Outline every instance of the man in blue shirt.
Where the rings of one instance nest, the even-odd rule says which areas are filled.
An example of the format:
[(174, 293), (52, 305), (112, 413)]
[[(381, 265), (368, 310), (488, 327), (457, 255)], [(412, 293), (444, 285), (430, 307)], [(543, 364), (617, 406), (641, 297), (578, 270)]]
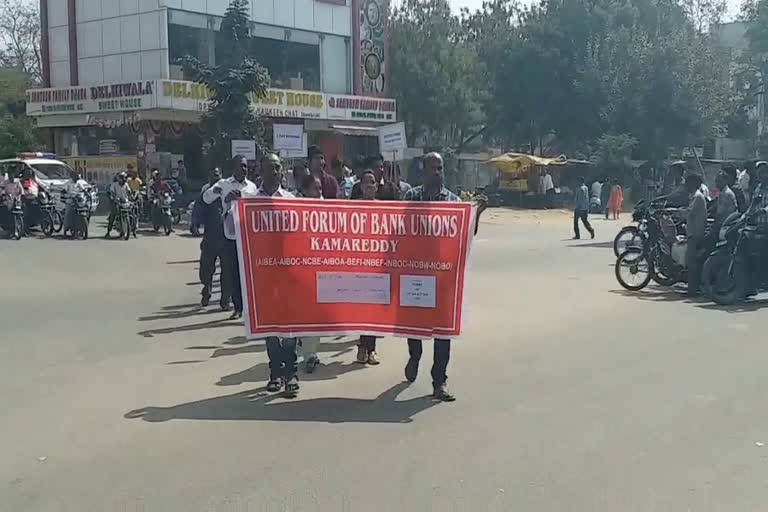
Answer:
[[(403, 201), (460, 201), (459, 197), (445, 187), (443, 183), (443, 158), (437, 153), (429, 153), (424, 158), (423, 185), (415, 187), (404, 193)], [(434, 355), (431, 373), (433, 384), (433, 395), (436, 399), (447, 402), (455, 401), (455, 397), (449, 392), (446, 384), (447, 376), (446, 372), (450, 357), (450, 339), (436, 339), (434, 341)], [(422, 339), (408, 339), (409, 359), (405, 369), (405, 377), (410, 382), (414, 382), (417, 377), (419, 363), (422, 353)], [(475, 233), (476, 233), (481, 213), (487, 208), (487, 199), (482, 195), (478, 200), (477, 207), (477, 216), (475, 220)]]
[(579, 187), (575, 190), (574, 208), (573, 227), (575, 236), (574, 237), (575, 240), (580, 239), (580, 232), (578, 222), (580, 219), (590, 234), (593, 240), (595, 236), (594, 230), (590, 224), (588, 219), (589, 207), (589, 192), (583, 177), (579, 177)]

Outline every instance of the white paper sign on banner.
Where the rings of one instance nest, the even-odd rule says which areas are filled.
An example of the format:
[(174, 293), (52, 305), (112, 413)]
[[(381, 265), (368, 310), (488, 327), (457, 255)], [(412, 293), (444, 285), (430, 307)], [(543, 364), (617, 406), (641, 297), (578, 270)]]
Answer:
[(379, 144), (379, 149), (381, 153), (390, 152), (394, 152), (406, 149), (407, 145), (406, 139), (405, 126), (404, 122), (400, 122), (382, 126), (378, 128)]
[(256, 145), (254, 140), (232, 140), (232, 157), (239, 155), (243, 156), (248, 160), (256, 160)]
[(302, 150), (304, 127), (302, 124), (273, 124), (273, 149), (277, 150), (300, 151)]

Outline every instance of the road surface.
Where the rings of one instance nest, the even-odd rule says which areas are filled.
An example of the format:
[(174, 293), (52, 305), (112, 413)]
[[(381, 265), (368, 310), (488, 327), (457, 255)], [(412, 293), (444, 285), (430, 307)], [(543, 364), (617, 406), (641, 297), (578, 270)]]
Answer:
[(356, 366), (354, 340), (337, 340), (321, 346), (323, 366), (313, 375), (303, 377), (300, 397), (292, 402), (263, 394), (267, 373), (265, 347), (245, 342), (242, 327), (214, 308), (198, 311), (197, 263), (199, 240), (181, 236), (145, 236), (129, 241), (0, 240), (2, 288), (0, 295), (0, 512), (45, 511), (539, 511), (750, 511), (764, 509), (768, 499), (767, 321), (760, 302), (724, 311), (655, 287), (638, 294), (621, 293), (614, 278), (610, 242), (620, 224), (596, 219), (597, 240), (571, 241), (568, 214), (491, 212), (474, 242), (466, 301), (466, 334), (454, 343), (448, 381), (459, 401), (448, 405), (429, 400), (431, 351), (426, 349), (418, 381), (409, 387), (402, 383), (407, 351), (403, 340), (380, 341), (380, 367)]

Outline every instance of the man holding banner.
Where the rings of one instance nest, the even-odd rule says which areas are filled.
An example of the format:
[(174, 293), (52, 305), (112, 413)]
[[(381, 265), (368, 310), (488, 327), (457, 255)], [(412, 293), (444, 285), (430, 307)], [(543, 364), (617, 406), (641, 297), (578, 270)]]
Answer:
[[(444, 163), (442, 157), (437, 153), (429, 153), (424, 158), (423, 185), (413, 188), (404, 193), (403, 201), (444, 201), (457, 202), (461, 200), (443, 185), (443, 171)], [(446, 384), (447, 378), (447, 368), (450, 357), (450, 339), (434, 338), (434, 347), (433, 364), (431, 372), (434, 397), (442, 401), (455, 401), (455, 397), (449, 392)], [(422, 354), (422, 339), (408, 338), (409, 359), (404, 370), (406, 379), (410, 382), (414, 382), (417, 378), (419, 362)], [(482, 196), (478, 204), (474, 228), (476, 233), (480, 214), (487, 208), (487, 200)]]
[[(410, 358), (406, 373), (408, 380), (415, 380), (421, 353), (421, 340), (435, 338), (435, 362), (432, 373), (435, 399), (454, 401), (445, 384), (451, 339), (461, 334), (465, 269), (475, 225), (475, 206), (461, 201), (443, 186), (443, 161), (438, 153), (425, 156), (425, 184), (408, 193), (409, 202), (385, 202), (297, 199), (281, 194), (266, 174), (260, 196), (282, 197), (238, 200), (235, 211), (238, 249), (245, 307), (246, 331), (249, 339), (266, 339), (273, 379), (276, 357), (293, 379), (296, 357), (294, 347), (284, 347), (282, 355), (272, 352), (274, 337), (286, 338), (347, 335), (403, 337), (409, 339)], [(485, 207), (485, 200), (476, 207), (481, 212)], [(262, 168), (270, 168), (270, 162), (263, 163)]]

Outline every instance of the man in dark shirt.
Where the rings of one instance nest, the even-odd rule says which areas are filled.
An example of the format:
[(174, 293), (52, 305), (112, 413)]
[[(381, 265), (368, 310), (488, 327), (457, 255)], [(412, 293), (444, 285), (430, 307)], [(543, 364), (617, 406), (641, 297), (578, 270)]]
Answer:
[(325, 156), (322, 150), (318, 146), (314, 145), (308, 148), (308, 162), (311, 175), (318, 177), (321, 181), (323, 198), (328, 199), (336, 199), (339, 195), (339, 185), (336, 179), (325, 171), (326, 163)]
[[(443, 158), (437, 153), (429, 153), (424, 158), (423, 185), (415, 187), (405, 193), (403, 199), (405, 201), (461, 201), (458, 197), (443, 185)], [(431, 372), (433, 383), (433, 392), (436, 399), (447, 402), (454, 401), (455, 397), (449, 392), (446, 384), (447, 376), (446, 372), (450, 356), (450, 339), (436, 339), (434, 341), (434, 358)], [(405, 377), (410, 382), (414, 382), (417, 376), (419, 363), (422, 353), (422, 339), (408, 339), (409, 359), (405, 369)], [(476, 233), (480, 215), (487, 208), (487, 198), (481, 197), (478, 201), (477, 217), (475, 221), (475, 231)]]
[[(199, 197), (195, 204), (195, 209), (199, 209), (201, 222), (204, 227), (203, 239), (200, 245), (199, 277), (203, 287), (201, 294), (201, 306), (205, 307), (209, 304), (217, 258), (221, 264), (224, 246), (224, 237), (221, 202), (216, 202), (209, 204), (205, 203), (202, 198), (202, 194), (209, 188), (213, 186), (223, 177), (220, 168), (216, 168), (210, 174), (209, 181), (202, 189)], [(228, 309), (230, 299), (224, 295), (223, 287), (220, 305), (222, 309)]]

